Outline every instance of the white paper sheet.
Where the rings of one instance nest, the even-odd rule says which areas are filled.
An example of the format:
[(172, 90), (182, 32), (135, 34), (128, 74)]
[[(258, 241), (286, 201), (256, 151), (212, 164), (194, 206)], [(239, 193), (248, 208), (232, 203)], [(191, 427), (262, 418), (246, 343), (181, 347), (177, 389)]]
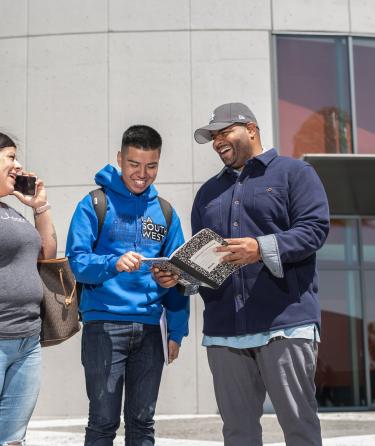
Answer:
[(160, 325), (162, 340), (163, 346), (164, 360), (166, 367), (168, 364), (168, 334), (167, 325), (166, 310), (164, 307), (163, 309), (160, 320)]

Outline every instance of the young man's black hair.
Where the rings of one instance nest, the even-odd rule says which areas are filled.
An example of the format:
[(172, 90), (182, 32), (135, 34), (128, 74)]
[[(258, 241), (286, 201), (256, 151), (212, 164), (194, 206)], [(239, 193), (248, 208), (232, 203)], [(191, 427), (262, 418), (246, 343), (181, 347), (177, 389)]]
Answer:
[(121, 150), (123, 150), (130, 146), (138, 148), (144, 150), (154, 150), (156, 149), (161, 150), (162, 143), (162, 139), (159, 133), (154, 129), (148, 126), (144, 125), (133, 125), (126, 130), (123, 135), (122, 139), (122, 143)]

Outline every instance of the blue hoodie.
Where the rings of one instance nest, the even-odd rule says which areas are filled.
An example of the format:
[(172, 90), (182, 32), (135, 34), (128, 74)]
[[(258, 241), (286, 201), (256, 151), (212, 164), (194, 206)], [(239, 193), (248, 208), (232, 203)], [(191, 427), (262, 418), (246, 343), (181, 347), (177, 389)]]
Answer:
[(157, 198), (158, 192), (152, 184), (141, 195), (135, 195), (127, 189), (118, 170), (109, 164), (95, 175), (95, 182), (104, 189), (107, 196), (107, 210), (101, 233), (94, 252), (93, 247), (98, 235), (98, 222), (90, 194), (86, 195), (78, 204), (72, 219), (67, 240), (66, 252), (77, 281), (85, 284), (81, 297), (80, 309), (83, 322), (98, 320), (127, 321), (158, 325), (163, 305), (167, 310), (169, 338), (179, 343), (188, 333), (189, 299), (178, 292), (176, 288), (164, 289), (153, 280), (148, 266), (142, 264), (139, 270), (129, 273), (117, 271), (116, 264), (120, 256), (129, 251), (134, 251), (145, 257), (153, 257), (168, 256), (184, 242), (180, 220), (174, 209), (169, 229)]

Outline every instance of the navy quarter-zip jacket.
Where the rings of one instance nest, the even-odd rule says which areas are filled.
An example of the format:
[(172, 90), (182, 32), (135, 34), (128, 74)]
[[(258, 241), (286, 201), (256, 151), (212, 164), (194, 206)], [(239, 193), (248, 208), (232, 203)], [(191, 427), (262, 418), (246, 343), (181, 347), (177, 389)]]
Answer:
[(254, 237), (268, 236), (274, 238), (281, 274), (276, 274), (261, 262), (243, 267), (226, 280), (218, 290), (200, 287), (199, 291), (205, 303), (203, 333), (210, 336), (233, 336), (258, 333), (280, 328), (285, 328), (312, 323), (320, 324), (320, 309), (318, 299), (318, 284), (316, 268), (316, 251), (323, 245), (329, 230), (329, 212), (327, 199), (322, 183), (312, 166), (303, 161), (278, 155), (274, 148), (248, 160), (240, 175), (228, 167), (202, 185), (195, 198), (192, 211), (192, 226), (193, 234), (206, 227), (211, 228), (225, 238)]

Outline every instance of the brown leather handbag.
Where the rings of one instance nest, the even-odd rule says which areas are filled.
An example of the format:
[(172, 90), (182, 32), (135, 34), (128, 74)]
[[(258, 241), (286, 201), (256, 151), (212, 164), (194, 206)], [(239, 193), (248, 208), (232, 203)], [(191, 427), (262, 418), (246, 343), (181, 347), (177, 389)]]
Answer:
[(41, 312), (42, 326), (40, 340), (42, 346), (50, 346), (58, 344), (70, 338), (80, 330), (76, 284), (74, 276), (69, 265), (68, 258), (60, 258), (44, 260), (38, 260), (38, 270), (43, 283), (43, 299), (41, 307)]

